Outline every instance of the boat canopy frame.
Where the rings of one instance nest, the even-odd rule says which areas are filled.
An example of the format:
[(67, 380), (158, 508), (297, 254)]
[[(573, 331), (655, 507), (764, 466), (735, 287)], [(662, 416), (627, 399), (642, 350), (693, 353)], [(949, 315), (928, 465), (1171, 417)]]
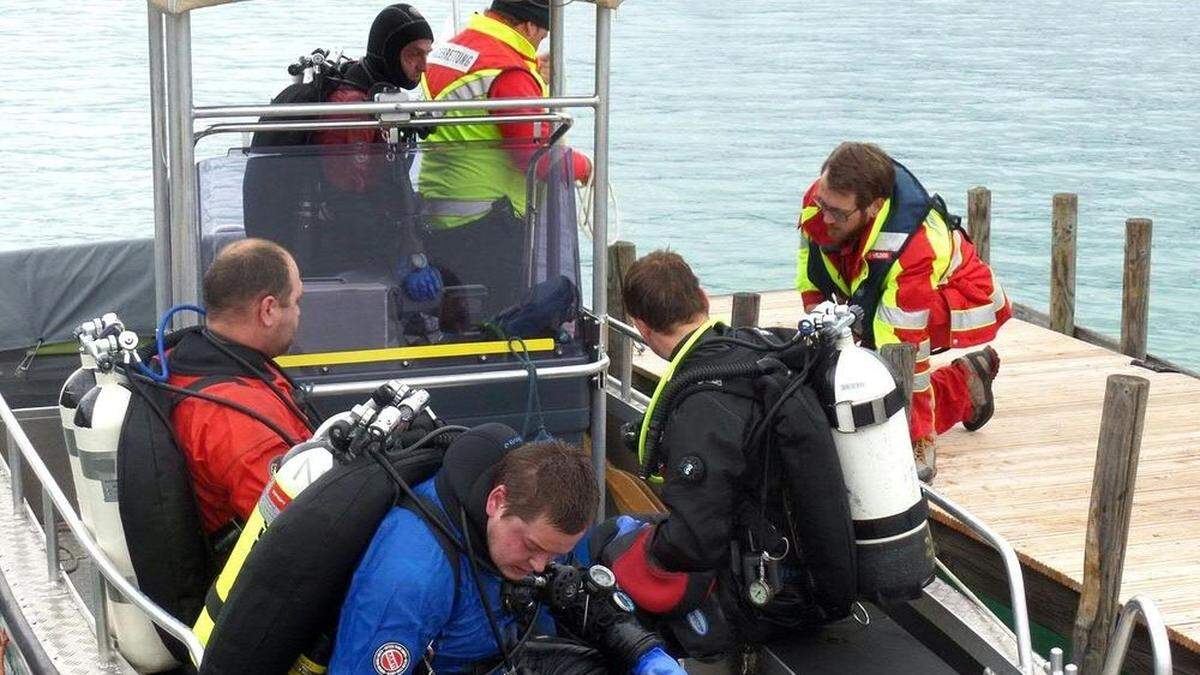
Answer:
[[(569, 109), (593, 110), (592, 272), (590, 313), (599, 326), (597, 344), (586, 365), (539, 369), (538, 377), (586, 377), (590, 379), (590, 428), (593, 466), (602, 496), (605, 488), (606, 406), (604, 383), (607, 370), (607, 257), (605, 249), (608, 228), (610, 55), (612, 16), (622, 0), (583, 0), (595, 5), (595, 57), (592, 93), (582, 96), (565, 96), (564, 21), (565, 3), (550, 2), (550, 94), (549, 98), (462, 101), (424, 101), (198, 106), (193, 102), (190, 11), (227, 3), (232, 0), (147, 0), (148, 17), (155, 236), (155, 305), (160, 315), (173, 305), (200, 301), (201, 257), (195, 148), (197, 141), (213, 134), (249, 131), (479, 123), (485, 113), (532, 108), (549, 110), (544, 113), (489, 116), (487, 122), (549, 122), (570, 127)], [(527, 377), (523, 366), (507, 372), (432, 378), (439, 384), (462, 384)], [(369, 391), (374, 382), (314, 386), (314, 393)], [(388, 121), (322, 120), (318, 118), (350, 115), (388, 116)], [(436, 117), (449, 110), (480, 112), (479, 117)], [(249, 120), (240, 122), (218, 122), (197, 131), (197, 120)], [(300, 116), (318, 120), (274, 122), (269, 118)]]

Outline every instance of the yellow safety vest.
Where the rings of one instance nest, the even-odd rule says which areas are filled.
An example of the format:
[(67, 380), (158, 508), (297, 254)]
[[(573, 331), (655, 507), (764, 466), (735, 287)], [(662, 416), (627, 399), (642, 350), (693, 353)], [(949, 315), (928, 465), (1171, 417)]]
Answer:
[[(426, 141), (436, 145), (427, 146), (422, 158), (419, 186), (431, 228), (448, 229), (469, 223), (488, 213), (495, 201), (506, 197), (518, 216), (526, 211), (526, 174), (513, 163), (510, 153), (501, 146), (502, 136), (497, 124), (438, 126)], [(430, 56), (429, 70), (421, 80), (426, 98), (437, 101), (462, 101), (487, 99), (493, 82), (503, 72), (515, 69), (527, 69), (541, 86), (542, 96), (548, 96), (548, 86), (536, 69), (536, 51), (526, 38), (504, 24), (481, 14), (475, 14), (465, 30), (447, 44), (437, 47)], [(457, 110), (446, 113), (447, 117), (477, 116), (487, 112), (474, 110)], [(439, 89), (430, 83), (444, 82), (458, 73), (463, 73)]]
[[(663, 392), (675, 373), (678, 367), (689, 354), (701, 337), (716, 325), (720, 321), (710, 318), (693, 332), (671, 360), (661, 377), (649, 401), (641, 426), (638, 442), (638, 451), (639, 463), (645, 464), (646, 444), (651, 419)], [(653, 474), (649, 479), (653, 482), (661, 482), (663, 477)]]

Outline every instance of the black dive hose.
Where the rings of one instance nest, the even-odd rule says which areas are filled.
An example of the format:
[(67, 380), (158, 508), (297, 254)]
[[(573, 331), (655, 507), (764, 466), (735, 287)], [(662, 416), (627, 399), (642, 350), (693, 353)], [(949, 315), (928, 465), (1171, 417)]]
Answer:
[(496, 619), (479, 578), (478, 567), (469, 535), (468, 523), (465, 508), (460, 507), (460, 525), (464, 533), (464, 539), (468, 553), (469, 565), (472, 579), (488, 620), (489, 626), (508, 672), (515, 672), (511, 659), (510, 651), (506, 647)]
[[(131, 381), (137, 380), (157, 388), (183, 396), (203, 399), (229, 408), (240, 412), (263, 424), (277, 435), (290, 447), (299, 443), (277, 424), (260, 413), (248, 407), (220, 397), (156, 381), (148, 376), (126, 369), (126, 373)], [(166, 423), (166, 416), (154, 406), (156, 414)], [(169, 423), (167, 428), (173, 428)]]
[(642, 479), (648, 479), (658, 468), (658, 448), (667, 415), (672, 409), (676, 399), (686, 388), (703, 381), (730, 378), (740, 378), (761, 376), (773, 372), (787, 369), (784, 364), (770, 355), (757, 360), (695, 367), (678, 377), (671, 380), (660, 395), (648, 424), (645, 446), (645, 455), (641, 469)]
[[(319, 424), (321, 417), (306, 399), (305, 404), (309, 411), (301, 410), (293, 398), (280, 391), (275, 387), (271, 378), (231, 350), (206, 328), (202, 328), (200, 334), (213, 346), (265, 384), (280, 401), (306, 423), (310, 432), (314, 430), (314, 423)], [(300, 389), (299, 385), (288, 375), (279, 370), (279, 374), (296, 389)]]

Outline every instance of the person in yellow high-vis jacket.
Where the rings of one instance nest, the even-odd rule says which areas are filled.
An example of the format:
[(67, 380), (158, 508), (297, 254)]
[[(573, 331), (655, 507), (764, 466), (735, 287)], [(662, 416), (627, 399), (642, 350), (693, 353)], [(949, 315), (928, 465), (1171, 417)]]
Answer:
[[(549, 125), (529, 122), (513, 124), (475, 124), (438, 127), (428, 141), (456, 145), (430, 148), (423, 157), (418, 183), (430, 232), (426, 250), (432, 263), (441, 268), (449, 283), (482, 284), (488, 288), (487, 313), (493, 313), (518, 301), (523, 290), (523, 219), (527, 206), (526, 173), (534, 152), (550, 135)], [(430, 100), (445, 101), (509, 98), (545, 98), (549, 91), (538, 69), (537, 48), (549, 33), (549, 0), (495, 0), (487, 11), (473, 16), (465, 30), (432, 51), (423, 82), (424, 92)], [(572, 152), (571, 165), (576, 180), (587, 182), (592, 165), (584, 154)], [(479, 111), (451, 111), (450, 116), (479, 115)], [(538, 109), (523, 109), (496, 114), (531, 113)], [(539, 164), (535, 171), (544, 178), (547, 167)]]
[(799, 227), (801, 234), (796, 283), (807, 311), (823, 300), (836, 299), (863, 307), (865, 316), (860, 337), (863, 345), (875, 350), (889, 343), (908, 342), (918, 348), (909, 426), (918, 465), (924, 464), (923, 478), (932, 478), (935, 468), (924, 456), (936, 436), (959, 423), (974, 431), (987, 422), (993, 411), (991, 383), (999, 369), (999, 357), (991, 347), (968, 354), (951, 365), (931, 371), (929, 360), (931, 349), (970, 347), (991, 341), (1011, 314), (1011, 305), (990, 267), (977, 254), (974, 246), (937, 195), (930, 196), (913, 174), (874, 144), (844, 142), (825, 160), (820, 176), (805, 193)]

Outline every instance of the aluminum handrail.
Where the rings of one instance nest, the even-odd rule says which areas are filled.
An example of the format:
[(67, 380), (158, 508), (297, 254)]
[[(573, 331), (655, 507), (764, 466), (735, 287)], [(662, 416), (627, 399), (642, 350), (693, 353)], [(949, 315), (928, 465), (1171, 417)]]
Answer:
[(193, 118), (311, 116), (375, 115), (389, 113), (443, 112), (467, 110), (509, 110), (527, 108), (539, 109), (552, 108), (596, 108), (599, 104), (598, 96), (582, 97), (484, 99), (465, 101), (432, 101), (337, 103), (313, 103), (223, 106), (200, 106), (193, 109)]
[(618, 332), (640, 344), (646, 344), (640, 333), (632, 326), (610, 316), (608, 318), (608, 325)]
[(1121, 610), (1102, 669), (1102, 675), (1118, 675), (1123, 664), (1131, 639), (1136, 617), (1140, 613), (1145, 620), (1151, 644), (1153, 671), (1155, 675), (1170, 675), (1172, 671), (1172, 663), (1169, 640), (1165, 623), (1155, 603), (1146, 596), (1138, 595), (1127, 601)]
[[(411, 387), (430, 389), (465, 384), (475, 384), (521, 380), (529, 377), (529, 371), (522, 366), (517, 368), (480, 373), (402, 378), (405, 383)], [(578, 365), (537, 368), (537, 379), (559, 379), (591, 376), (604, 372), (610, 364), (610, 358), (605, 353), (598, 360)], [(389, 380), (375, 380), (313, 385), (305, 389), (316, 395), (338, 395), (370, 393)]]
[[(69, 501), (36, 451), (4, 397), (0, 393), (0, 417), (24, 459), (41, 484), (43, 493), (49, 495), (49, 502), (58, 513), (103, 577), (110, 584), (157, 625), (184, 644), (194, 662), (200, 664), (203, 654), (203, 648), (191, 629), (166, 612), (127, 580), (103, 551), (74, 511)], [(102, 605), (97, 612), (102, 613), (106, 610)]]
[(573, 124), (573, 119), (568, 115), (557, 113), (541, 113), (525, 115), (493, 115), (489, 116), (416, 118), (392, 121), (374, 120), (303, 121), (273, 122), (216, 123), (194, 133), (194, 141), (198, 142), (208, 136), (225, 133), (285, 131), (316, 131), (338, 129), (378, 129), (396, 127), (431, 127), (472, 124), (506, 124), (528, 122), (556, 122), (569, 127)]
[(981, 537), (1000, 554), (1005, 570), (1011, 598), (1018, 652), (1019, 669), (1027, 675), (1033, 675), (1033, 664), (1030, 627), (1023, 577), (1019, 560), (1013, 547), (1002, 537), (965, 509), (927, 485), (922, 484), (922, 489), (928, 499), (965, 525)]

